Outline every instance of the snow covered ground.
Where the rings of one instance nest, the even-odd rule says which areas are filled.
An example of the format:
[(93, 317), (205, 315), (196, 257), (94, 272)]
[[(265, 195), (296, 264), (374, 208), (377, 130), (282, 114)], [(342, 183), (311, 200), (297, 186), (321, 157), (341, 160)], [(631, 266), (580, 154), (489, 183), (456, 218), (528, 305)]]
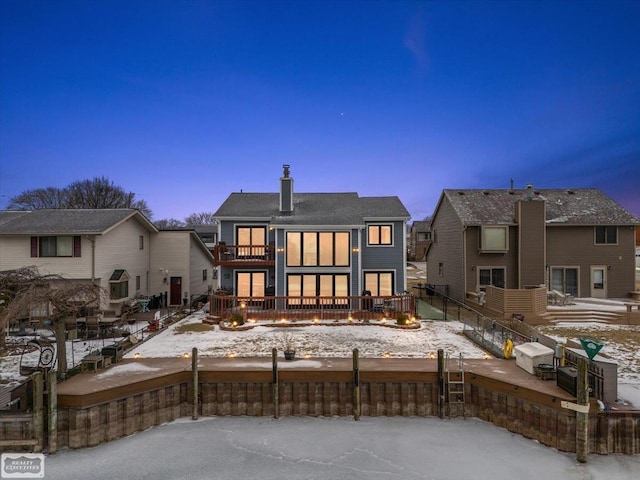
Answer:
[(196, 421), (183, 419), (96, 447), (77, 450), (63, 450), (45, 459), (45, 478), (49, 480), (87, 480), (139, 479), (168, 480), (252, 479), (267, 480), (297, 479), (318, 480), (440, 480), (562, 479), (567, 480), (634, 480), (640, 477), (640, 456), (611, 455), (607, 456), (590, 455), (586, 464), (577, 464), (575, 454), (560, 452), (476, 419), (439, 420), (434, 418), (394, 417), (363, 418), (357, 422), (349, 418), (284, 417), (278, 420), (265, 417), (211, 417)]
[(279, 327), (269, 323), (259, 325), (249, 331), (225, 331), (214, 325), (207, 331), (190, 331), (178, 333), (182, 330), (189, 330), (189, 325), (201, 325), (205, 315), (202, 311), (196, 313), (170, 326), (147, 342), (140, 345), (125, 356), (131, 359), (136, 353), (143, 357), (178, 357), (196, 347), (200, 356), (222, 357), (227, 356), (243, 357), (270, 356), (273, 347), (281, 350), (282, 336), (285, 331), (292, 337), (296, 350), (296, 358), (331, 357), (351, 357), (354, 348), (358, 348), (361, 357), (380, 358), (386, 356), (412, 358), (427, 358), (441, 348), (456, 356), (461, 352), (465, 358), (483, 358), (485, 352), (462, 335), (463, 324), (455, 321), (447, 322), (423, 321), (420, 330), (402, 330), (375, 325), (331, 326), (332, 321), (305, 327)]

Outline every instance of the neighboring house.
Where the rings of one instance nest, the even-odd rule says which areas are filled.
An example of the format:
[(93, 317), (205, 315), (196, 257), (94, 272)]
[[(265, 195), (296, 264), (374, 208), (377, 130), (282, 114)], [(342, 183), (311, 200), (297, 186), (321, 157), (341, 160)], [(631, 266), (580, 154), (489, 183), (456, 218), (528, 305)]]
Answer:
[(214, 224), (208, 224), (206, 225), (197, 225), (193, 226), (193, 228), (207, 248), (213, 253), (215, 246), (217, 243), (217, 236), (218, 226)]
[(410, 235), (409, 258), (410, 260), (419, 261), (425, 261), (426, 251), (431, 240), (431, 233), (429, 229), (430, 221), (414, 221), (410, 228)]
[(598, 189), (548, 190), (535, 190), (529, 185), (526, 190), (443, 190), (430, 223), (432, 242), (427, 252), (428, 283), (435, 285), (447, 285), (450, 297), (462, 300), (471, 292), (479, 292), (489, 285), (509, 289), (522, 289), (541, 286), (577, 297), (624, 298), (634, 289), (634, 262), (635, 228), (640, 221)]
[[(69, 279), (90, 282), (109, 290), (110, 299), (99, 308), (119, 313), (123, 304), (135, 296), (150, 296), (170, 293), (170, 304), (183, 304), (185, 292), (206, 293), (213, 267), (213, 258), (194, 231), (166, 232), (160, 231), (136, 209), (45, 209), (30, 211), (0, 211), (0, 271), (35, 265), (42, 274), (57, 274)], [(174, 290), (168, 288), (175, 283), (180, 286)], [(209, 272), (204, 281), (204, 268)]]
[(235, 295), (243, 297), (262, 297), (266, 295), (288, 296), (289, 306), (296, 302), (296, 297), (317, 297), (356, 296), (366, 292), (372, 295), (386, 296), (404, 292), (406, 288), (406, 223), (410, 216), (398, 197), (361, 197), (356, 193), (294, 193), (293, 179), (289, 174), (289, 166), (285, 164), (279, 193), (232, 193), (213, 215), (219, 226), (218, 237), (220, 241), (215, 254), (219, 269), (220, 287)]
[(202, 241), (200, 236), (195, 230), (187, 229), (174, 229), (172, 230), (161, 230), (151, 237), (151, 252), (152, 280), (151, 285), (152, 291), (168, 292), (169, 305), (190, 304), (193, 299), (205, 296), (217, 287), (216, 271), (212, 253)]

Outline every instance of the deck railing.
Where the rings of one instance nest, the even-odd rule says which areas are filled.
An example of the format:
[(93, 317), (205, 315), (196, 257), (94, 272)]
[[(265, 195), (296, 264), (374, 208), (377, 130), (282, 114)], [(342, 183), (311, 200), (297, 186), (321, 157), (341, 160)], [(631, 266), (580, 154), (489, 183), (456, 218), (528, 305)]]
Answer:
[(273, 296), (245, 297), (229, 295), (222, 295), (214, 293), (210, 298), (210, 314), (226, 321), (233, 313), (241, 313), (246, 320), (252, 319), (257, 320), (327, 320), (331, 319), (340, 320), (346, 319), (361, 320), (386, 318), (393, 319), (400, 313), (411, 316), (415, 316), (415, 298), (411, 294), (391, 296), (323, 296), (319, 297), (303, 296)]
[(275, 245), (233, 245), (219, 244), (214, 247), (213, 253), (216, 264), (257, 263), (273, 263), (275, 260)]

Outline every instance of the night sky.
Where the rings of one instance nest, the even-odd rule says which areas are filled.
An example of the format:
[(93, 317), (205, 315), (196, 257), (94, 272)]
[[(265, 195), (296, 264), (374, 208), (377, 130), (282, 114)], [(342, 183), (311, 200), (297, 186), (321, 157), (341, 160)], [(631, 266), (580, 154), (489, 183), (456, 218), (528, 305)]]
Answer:
[(74, 181), (104, 176), (147, 202), (157, 220), (216, 210), (231, 192), (277, 192), (283, 164), (290, 164), (296, 192), (358, 192), (361, 196), (398, 195), (416, 221), (432, 213), (443, 188), (510, 188), (533, 184), (535, 188), (599, 188), (640, 217), (640, 1), (305, 1), (162, 1), (112, 0), (54, 1), (0, 0), (0, 208), (5, 208), (10, 198), (28, 189), (65, 186)]

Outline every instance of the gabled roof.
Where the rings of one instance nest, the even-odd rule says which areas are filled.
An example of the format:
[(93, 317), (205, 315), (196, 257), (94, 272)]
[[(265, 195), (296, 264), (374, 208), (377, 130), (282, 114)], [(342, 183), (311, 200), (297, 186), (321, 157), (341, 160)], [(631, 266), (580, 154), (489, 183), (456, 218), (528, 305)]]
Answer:
[(6, 211), (0, 212), (0, 235), (46, 235), (63, 234), (70, 235), (103, 234), (128, 219), (134, 217), (149, 231), (158, 231), (150, 221), (136, 209), (43, 209), (31, 211), (13, 212)]
[(421, 221), (417, 220), (413, 222), (412, 223), (410, 230), (411, 231), (421, 232), (425, 232), (429, 230), (430, 220), (425, 220)]
[[(531, 191), (531, 201), (544, 201), (546, 205), (546, 225), (640, 225), (640, 220), (598, 189), (536, 189)], [(456, 212), (463, 225), (474, 226), (491, 224), (496, 225), (514, 225), (515, 202), (527, 199), (528, 193), (526, 189), (511, 190), (507, 189), (483, 190), (476, 189), (460, 190), (447, 189), (443, 191), (436, 212), (445, 197)]]
[(232, 193), (214, 214), (215, 218), (219, 220), (242, 219), (264, 220), (276, 225), (363, 225), (365, 221), (386, 220), (408, 220), (410, 215), (397, 196), (383, 197), (359, 197), (357, 193), (295, 193), (293, 197), (293, 213), (284, 213), (279, 210), (279, 203), (280, 197), (278, 193)]

